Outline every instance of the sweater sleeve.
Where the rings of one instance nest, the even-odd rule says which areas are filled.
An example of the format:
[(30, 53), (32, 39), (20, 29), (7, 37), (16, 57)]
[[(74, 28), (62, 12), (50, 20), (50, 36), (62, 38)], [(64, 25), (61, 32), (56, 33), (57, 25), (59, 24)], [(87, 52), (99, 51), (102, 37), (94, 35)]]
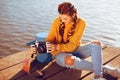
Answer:
[(55, 39), (56, 28), (57, 24), (56, 23), (57, 19), (55, 19), (53, 23), (52, 24), (52, 25), (48, 34), (48, 36), (47, 36), (45, 41), (47, 41), (53, 43)]

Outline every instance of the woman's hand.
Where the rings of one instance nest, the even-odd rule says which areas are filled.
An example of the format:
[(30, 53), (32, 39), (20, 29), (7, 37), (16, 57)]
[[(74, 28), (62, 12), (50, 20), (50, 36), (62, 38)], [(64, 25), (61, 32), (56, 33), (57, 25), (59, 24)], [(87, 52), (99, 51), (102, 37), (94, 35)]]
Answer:
[(36, 54), (37, 53), (37, 49), (35, 45), (34, 44), (30, 46), (30, 48), (32, 52), (32, 53)]
[(56, 50), (58, 50), (58, 45), (51, 43), (47, 43), (47, 52), (50, 53)]

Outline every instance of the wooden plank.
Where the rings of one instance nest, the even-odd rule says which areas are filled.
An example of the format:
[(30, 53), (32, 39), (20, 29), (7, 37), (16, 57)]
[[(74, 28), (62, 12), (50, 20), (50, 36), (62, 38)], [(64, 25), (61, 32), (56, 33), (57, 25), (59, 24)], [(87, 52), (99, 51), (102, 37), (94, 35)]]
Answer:
[[(25, 55), (25, 54), (30, 53), (29, 50), (25, 50), (27, 51), (23, 51), (16, 54), (5, 57), (0, 59), (0, 80), (8, 80), (14, 75), (18, 73), (22, 68), (22, 61)], [(21, 56), (22, 56), (22, 57), (21, 58)]]
[[(33, 80), (37, 80), (37, 78), (35, 78), (36, 74), (35, 71), (36, 69), (40, 69), (44, 67), (46, 64), (41, 64), (38, 62), (34, 62), (36, 61), (32, 62), (31, 66), (32, 66), (30, 71), (32, 76), (31, 77), (23, 71), (21, 70), (22, 68), (22, 63), (12, 66), (1, 71), (0, 72), (1, 76), (0, 74), (0, 80), (24, 80), (28, 79), (28, 80), (32, 79)], [(40, 79), (43, 79), (48, 78), (46, 77), (56, 74), (54, 73), (58, 73), (58, 70), (60, 73), (61, 70), (65, 70), (65, 68), (59, 66), (55, 63), (52, 65), (47, 69), (46, 69), (44, 73), (48, 73), (42, 78)]]
[[(28, 50), (29, 51), (24, 51), (17, 54), (13, 55), (0, 59), (1, 62), (2, 60), (2, 63), (0, 63), (0, 69), (3, 69), (0, 72), (1, 76), (0, 74), (0, 80), (9, 80), (7, 79), (14, 80), (32, 80), (30, 79), (35, 80), (76, 80), (80, 79), (80, 77), (81, 71), (77, 70), (70, 70), (66, 68), (61, 67), (59, 66), (55, 63), (49, 67), (49, 68), (44, 71), (45, 75), (43, 78), (39, 79), (37, 78), (33, 79), (28, 75), (21, 70), (22, 68), (22, 64), (21, 60), (25, 59), (24, 58), (24, 56), (21, 56), (21, 54), (24, 55), (29, 53), (30, 55), (30, 51)], [(120, 48), (108, 47), (110, 48), (105, 48), (107, 49), (103, 50), (103, 57), (104, 63), (108, 61), (112, 58), (120, 53)], [(35, 63), (32, 65), (34, 65), (31, 70), (32, 77), (34, 78), (35, 74), (36, 76), (35, 70), (37, 69), (41, 69), (45, 64), (44, 65), (39, 63)], [(86, 74), (89, 73), (87, 72), (89, 71), (85, 72), (83, 70), (82, 77)], [(9, 61), (11, 62), (9, 65)], [(9, 66), (11, 67), (8, 67)]]
[[(108, 65), (111, 64), (113, 66), (118, 67), (119, 66), (120, 68), (120, 56), (119, 56), (113, 60), (112, 61), (108, 63)], [(104, 75), (104, 79), (105, 78), (108, 80), (117, 80), (117, 78), (112, 77), (108, 75)], [(93, 73), (89, 75), (82, 80), (87, 80), (94, 78), (93, 77)], [(83, 79), (79, 79), (81, 80)]]
[[(45, 70), (44, 73), (45, 74), (44, 77), (40, 78), (41, 80), (44, 80), (48, 77), (55, 74), (55, 73), (59, 73), (57, 72), (65, 69), (59, 66), (55, 63), (53, 63), (50, 67)], [(40, 66), (42, 65), (40, 65), (36, 67), (35, 70), (31, 71), (31, 76), (33, 78), (35, 79), (32, 80), (38, 80), (40, 79), (39, 78), (35, 78), (35, 77), (39, 75), (35, 72), (36, 69), (41, 69)], [(26, 78), (31, 77), (29, 75), (23, 75), (25, 76), (20, 76), (22, 77), (18, 76), (17, 77), (15, 76), (12, 78), (11, 79), (15, 80), (13, 79), (22, 80), (26, 80)], [(18, 75), (18, 74), (17, 73), (17, 75)]]
[[(0, 71), (0, 80), (9, 80), (11, 77), (12, 76), (18, 73), (21, 69), (21, 65), (15, 65), (17, 66), (6, 69), (2, 71)], [(17, 69), (14, 69), (15, 68)]]
[[(24, 72), (22, 69), (22, 64), (20, 64), (21, 68), (20, 68), (20, 71), (14, 75), (11, 78), (9, 78), (10, 80), (22, 80), (21, 78), (23, 77), (25, 77), (25, 79), (23, 79), (23, 80), (28, 79), (28, 80), (31, 80), (29, 78), (31, 78), (31, 76)], [(36, 69), (41, 68), (46, 65), (45, 64), (41, 64), (39, 63), (35, 60), (31, 63), (31, 66), (32, 68), (30, 69), (30, 72), (32, 73), (32, 72), (35, 72)], [(13, 66), (14, 69), (17, 69), (17, 66)], [(34, 78), (34, 77), (33, 78)], [(34, 79), (33, 80), (34, 80)]]
[[(119, 56), (107, 64), (110, 65), (111, 65), (117, 68), (119, 67), (120, 69), (120, 54)], [(104, 77), (108, 80), (117, 80), (117, 78), (112, 78), (114, 77), (104, 75)]]
[[(28, 53), (29, 49), (27, 52), (25, 51), (19, 53), (14, 55), (15, 56), (12, 55), (8, 57), (6, 57), (0, 60), (1, 61), (3, 62), (1, 63), (0, 64), (1, 64), (0, 68), (1, 66), (0, 70), (1, 68), (0, 72), (1, 76), (0, 74), (0, 80), (26, 80), (26, 79), (30, 80), (31, 77), (23, 71), (22, 70), (22, 61), (20, 61), (24, 59), (24, 55), (23, 57), (22, 55), (30, 53), (29, 51)], [(54, 64), (49, 67), (49, 68), (44, 71), (45, 75), (46, 74), (42, 79), (48, 78), (50, 76), (59, 73), (57, 72), (62, 72), (60, 71), (65, 70), (65, 68), (58, 66), (55, 62)], [(41, 64), (38, 62), (31, 62), (34, 64), (30, 64), (34, 66), (32, 66), (30, 71), (32, 76), (32, 80), (34, 80), (34, 75), (35, 77), (36, 75), (35, 70), (38, 69), (44, 68), (43, 67), (47, 64)], [(15, 57), (19, 57), (19, 56), (22, 58), (16, 58), (16, 60)], [(16, 61), (17, 59), (17, 62), (14, 62), (15, 59)], [(7, 63), (9, 63), (10, 60), (11, 63), (9, 64)], [(35, 78), (35, 80), (37, 80), (37, 78)], [(7, 67), (7, 64), (9, 65)], [(3, 67), (2, 65), (3, 63)], [(11, 61), (14, 61), (12, 62)]]
[(65, 69), (67, 70), (64, 70), (58, 73), (53, 76), (50, 77), (44, 80), (78, 80), (81, 76), (81, 71), (79, 70), (69, 69)]
[[(64, 73), (65, 77), (64, 78), (66, 77), (67, 78), (67, 77), (70, 77), (68, 76), (69, 73), (73, 73), (71, 74), (71, 77), (74, 77), (78, 79), (76, 76), (78, 76), (80, 78), (80, 73), (81, 71), (78, 71), (78, 70), (69, 70), (69, 69), (64, 68), (57, 65), (56, 63), (53, 63), (52, 65), (44, 71), (44, 73), (45, 74), (44, 77), (40, 78), (40, 80), (47, 80), (48, 79), (50, 80), (49, 78), (52, 76), (56, 75), (57, 74), (62, 72), (65, 72), (66, 73), (66, 75)], [(29, 78), (31, 78), (32, 80), (39, 80), (39, 78), (35, 78), (35, 76), (37, 76), (37, 74), (35, 73), (35, 70), (34, 71), (31, 71), (31, 74), (32, 76), (30, 77), (29, 75), (26, 74), (25, 73), (23, 74), (23, 72), (21, 71), (18, 73), (14, 77), (10, 78), (10, 80), (26, 80), (27, 79), (29, 80)], [(36, 69), (40, 69), (40, 68), (36, 68)], [(57, 80), (59, 80), (58, 78)], [(78, 74), (79, 73), (79, 75)], [(39, 65), (40, 66), (40, 65)], [(77, 75), (76, 74), (77, 74)], [(52, 80), (52, 79), (51, 79)], [(72, 79), (71, 80), (72, 80)]]
[(22, 63), (22, 61), (28, 53), (29, 56), (28, 57), (30, 56), (31, 52), (28, 48), (28, 50), (22, 51), (13, 55), (8, 56), (0, 59), (0, 71), (1, 71), (7, 68), (11, 67), (20, 63)]

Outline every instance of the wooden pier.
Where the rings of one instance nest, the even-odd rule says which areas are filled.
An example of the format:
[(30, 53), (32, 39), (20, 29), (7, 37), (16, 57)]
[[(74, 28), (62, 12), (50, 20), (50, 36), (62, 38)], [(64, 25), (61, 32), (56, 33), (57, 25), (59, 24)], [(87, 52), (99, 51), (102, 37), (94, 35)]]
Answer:
[[(37, 78), (38, 76), (38, 74), (36, 74), (36, 70), (39, 69), (39, 70), (45, 66), (47, 64), (42, 64), (36, 61), (33, 61), (31, 64), (32, 68), (31, 66), (30, 73), (32, 74), (29, 74), (29, 75), (22, 70), (22, 63), (23, 65), (22, 61), (24, 58), (26, 54), (31, 54), (31, 51), (29, 50), (25, 50), (27, 51), (23, 51), (6, 57), (0, 59), (0, 80), (91, 80), (93, 77), (93, 73), (91, 72), (82, 70), (82, 71), (79, 70), (69, 69), (61, 67), (54, 62), (52, 65), (45, 70), (42, 72), (44, 72), (44, 76), (41, 78)], [(103, 48), (103, 65), (108, 64), (112, 65), (116, 67), (120, 67), (120, 48), (110, 46), (106, 46), (104, 47)], [(104, 75), (104, 77), (108, 80), (119, 80), (117, 79), (107, 75)], [(90, 59), (91, 57), (90, 57), (86, 59), (90, 61), (92, 59)]]

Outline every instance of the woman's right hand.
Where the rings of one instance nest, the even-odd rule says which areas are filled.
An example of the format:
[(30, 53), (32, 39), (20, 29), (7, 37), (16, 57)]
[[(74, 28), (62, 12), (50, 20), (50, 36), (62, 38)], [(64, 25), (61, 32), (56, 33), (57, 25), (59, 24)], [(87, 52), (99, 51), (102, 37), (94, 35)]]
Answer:
[(34, 55), (35, 54), (37, 53), (37, 49), (35, 45), (33, 44), (31, 46), (30, 44), (30, 49)]

